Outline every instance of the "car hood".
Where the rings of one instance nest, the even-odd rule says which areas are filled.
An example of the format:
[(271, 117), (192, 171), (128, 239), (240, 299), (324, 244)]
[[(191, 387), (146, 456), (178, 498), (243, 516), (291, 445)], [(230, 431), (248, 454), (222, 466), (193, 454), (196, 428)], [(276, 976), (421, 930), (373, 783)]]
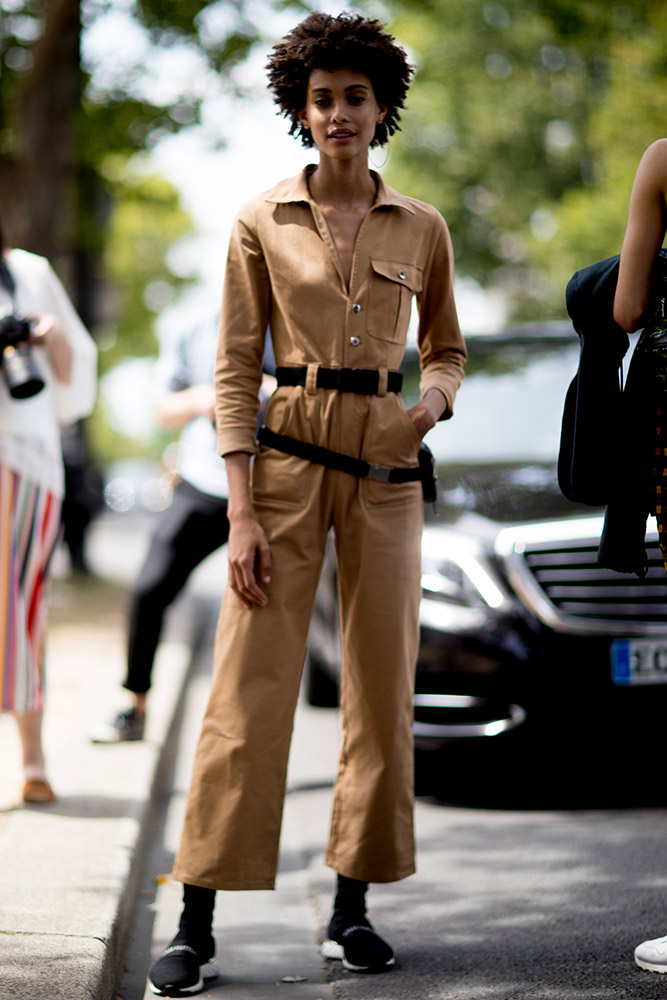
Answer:
[(474, 513), (486, 519), (502, 524), (533, 521), (571, 516), (578, 517), (599, 511), (566, 500), (558, 487), (556, 463), (530, 462), (491, 462), (484, 464), (447, 464), (438, 467), (438, 519), (451, 523), (457, 521), (463, 513)]

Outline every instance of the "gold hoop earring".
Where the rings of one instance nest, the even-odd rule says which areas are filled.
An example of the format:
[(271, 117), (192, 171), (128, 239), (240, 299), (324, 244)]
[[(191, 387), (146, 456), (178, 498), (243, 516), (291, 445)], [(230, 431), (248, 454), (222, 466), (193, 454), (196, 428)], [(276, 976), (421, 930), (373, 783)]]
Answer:
[(389, 158), (390, 149), (389, 145), (389, 141), (387, 141), (384, 161), (381, 163), (376, 163), (373, 159), (371, 151), (369, 149), (369, 159), (372, 166), (376, 169), (381, 169), (386, 166)]

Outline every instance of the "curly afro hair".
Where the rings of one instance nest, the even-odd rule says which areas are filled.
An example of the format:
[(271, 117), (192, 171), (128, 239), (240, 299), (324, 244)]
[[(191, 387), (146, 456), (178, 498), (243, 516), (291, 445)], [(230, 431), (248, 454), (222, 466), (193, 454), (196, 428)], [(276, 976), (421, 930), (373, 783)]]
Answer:
[(314, 11), (291, 31), (282, 42), (275, 45), (267, 65), (270, 88), (283, 115), (291, 121), (289, 134), (297, 136), (306, 148), (315, 145), (310, 132), (301, 125), (297, 115), (306, 105), (308, 79), (312, 70), (345, 68), (364, 73), (371, 80), (377, 101), (387, 105), (388, 110), (383, 122), (378, 124), (371, 146), (383, 145), (399, 128), (399, 108), (403, 108), (413, 70), (405, 52), (385, 30), (379, 21), (348, 12), (336, 16)]

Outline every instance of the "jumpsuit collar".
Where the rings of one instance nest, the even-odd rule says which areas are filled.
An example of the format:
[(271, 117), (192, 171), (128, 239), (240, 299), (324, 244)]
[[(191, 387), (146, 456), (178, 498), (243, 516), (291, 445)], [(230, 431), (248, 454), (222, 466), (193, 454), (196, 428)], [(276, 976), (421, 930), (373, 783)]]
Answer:
[[(305, 202), (311, 205), (315, 204), (308, 187), (308, 176), (314, 172), (317, 164), (309, 164), (297, 175), (281, 182), (265, 196), (265, 201), (276, 204)], [(383, 207), (399, 207), (414, 215), (415, 211), (409, 199), (386, 185), (381, 175), (371, 169), (371, 175), (377, 184), (377, 194), (371, 210)]]

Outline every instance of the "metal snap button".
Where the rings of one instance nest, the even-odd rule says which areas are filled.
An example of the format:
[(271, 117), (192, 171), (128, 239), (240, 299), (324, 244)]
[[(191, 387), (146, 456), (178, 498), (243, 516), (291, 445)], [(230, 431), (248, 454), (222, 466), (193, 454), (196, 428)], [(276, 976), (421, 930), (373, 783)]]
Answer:
[(350, 340), (350, 344), (355, 347), (360, 345), (360, 338), (356, 336), (352, 336), (348, 339)]
[(406, 271), (402, 268), (398, 270), (398, 277), (402, 280), (404, 280), (407, 276)]
[(355, 314), (360, 312), (362, 308), (360, 304), (354, 304), (352, 308), (352, 309)]

